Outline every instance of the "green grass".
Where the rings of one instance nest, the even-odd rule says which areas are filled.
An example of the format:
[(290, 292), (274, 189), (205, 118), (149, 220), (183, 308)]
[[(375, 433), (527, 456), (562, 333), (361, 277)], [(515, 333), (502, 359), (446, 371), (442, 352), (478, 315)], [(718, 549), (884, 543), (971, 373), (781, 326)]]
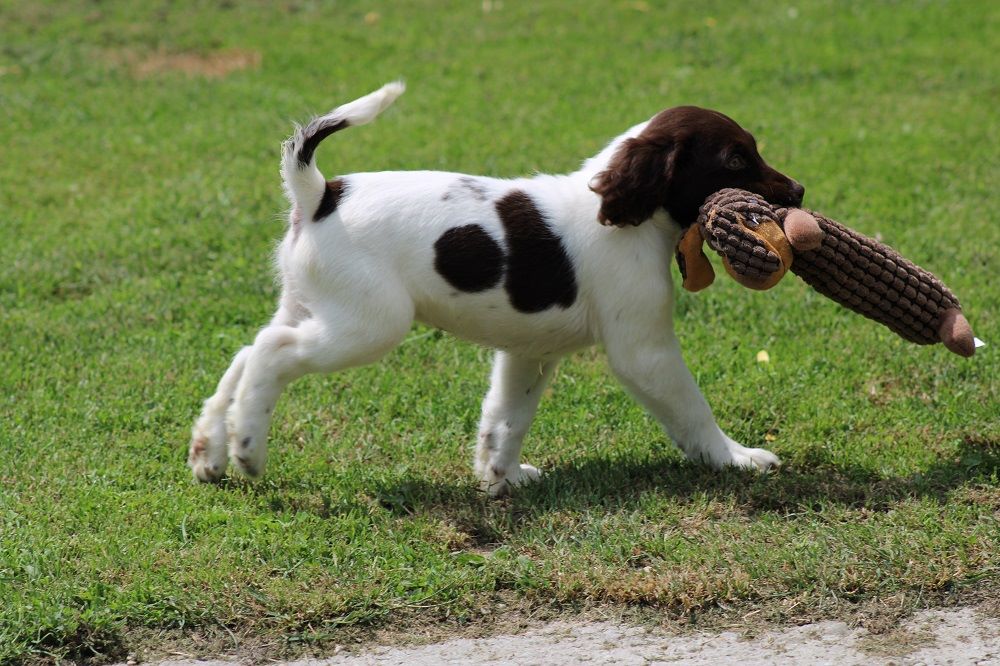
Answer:
[[(501, 601), (510, 610), (565, 612), (600, 604), (653, 610), (661, 618), (789, 621), (842, 614), (869, 621), (932, 603), (998, 597), (1000, 537), (1000, 287), (1000, 215), (997, 211), (1000, 4), (978, 2), (697, 2), (525, 3), (431, 2), (150, 2), (3, 2), (0, 15), (0, 661), (120, 658), (142, 640), (169, 635), (196, 652), (208, 634), (266, 645), (269, 654), (328, 645), (356, 632), (443, 622), (444, 631), (488, 622)], [(787, 464), (776, 474), (713, 473), (687, 463), (610, 376), (598, 349), (564, 361), (526, 443), (526, 458), (549, 472), (545, 482), (498, 503), (476, 493), (468, 466), (490, 353), (422, 328), (380, 365), (294, 384), (275, 414), (270, 471), (263, 481), (195, 485), (184, 463), (190, 424), (230, 357), (268, 319), (276, 296), (267, 257), (282, 229), (277, 147), (291, 124), (402, 75), (411, 90), (376, 126), (346, 133), (319, 156), (326, 173), (427, 167), (499, 175), (571, 170), (618, 132), (670, 104), (695, 103), (721, 109), (754, 131), (770, 163), (808, 185), (807, 204), (887, 243), (943, 278), (957, 292), (978, 335), (993, 344), (968, 361), (935, 347), (915, 347), (788, 279), (769, 293), (752, 293), (725, 279), (700, 294), (680, 293), (678, 324), (687, 358), (724, 429), (750, 445), (769, 445)], [(217, 77), (179, 70), (221, 55), (260, 64)], [(766, 367), (753, 360), (761, 348), (771, 353)]]

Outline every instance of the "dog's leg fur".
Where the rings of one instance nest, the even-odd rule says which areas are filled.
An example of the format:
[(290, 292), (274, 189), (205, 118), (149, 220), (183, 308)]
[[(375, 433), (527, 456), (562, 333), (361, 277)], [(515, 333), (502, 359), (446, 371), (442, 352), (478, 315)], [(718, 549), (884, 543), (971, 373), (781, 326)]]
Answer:
[(634, 341), (630, 344), (620, 340), (608, 341), (607, 349), (612, 368), (623, 383), (642, 405), (658, 419), (668, 434), (690, 459), (701, 461), (717, 468), (728, 466), (766, 470), (781, 464), (777, 457), (764, 449), (746, 448), (729, 438), (718, 426), (710, 409), (683, 360), (677, 338), (668, 329), (662, 331), (662, 340)]
[(233, 398), (251, 348), (246, 346), (239, 351), (219, 382), (215, 393), (205, 401), (202, 412), (194, 426), (189, 451), (188, 463), (197, 479), (206, 482), (218, 481), (223, 475), (227, 466), (227, 435), (225, 419), (226, 412)]
[(235, 399), (227, 414), (230, 461), (244, 474), (255, 477), (263, 472), (267, 453), (266, 441), (272, 413), (279, 395), (288, 383), (308, 373), (329, 373), (374, 362), (400, 343), (412, 325), (413, 309), (402, 288), (387, 278), (379, 285), (381, 296), (373, 295), (357, 307), (333, 304), (327, 309), (311, 308), (309, 317), (296, 326), (270, 325), (259, 333), (245, 361), (245, 366), (235, 393)]
[[(214, 394), (205, 401), (202, 412), (193, 429), (188, 462), (196, 478), (201, 481), (208, 482), (218, 481), (223, 475), (227, 466), (227, 443), (226, 414), (235, 397), (236, 390), (252, 347), (248, 345), (242, 348), (236, 355), (220, 381)], [(282, 294), (279, 308), (269, 326), (296, 325), (301, 315), (301, 309), (290, 295), (289, 290), (285, 289)]]
[(536, 412), (541, 396), (553, 373), (558, 361), (520, 358), (499, 350), (494, 359), (490, 387), (483, 403), (475, 459), (475, 470), (483, 488), (493, 496), (503, 495), (511, 487), (536, 480), (541, 476), (534, 466), (519, 463), (523, 439)]
[(597, 304), (604, 344), (611, 367), (627, 389), (661, 424), (668, 435), (690, 459), (700, 461), (717, 468), (728, 466), (766, 470), (781, 464), (775, 455), (763, 449), (747, 448), (729, 438), (718, 426), (712, 412), (683, 359), (678, 341), (674, 333), (672, 283), (668, 280), (655, 287), (650, 286), (643, 299), (629, 298), (627, 293)]

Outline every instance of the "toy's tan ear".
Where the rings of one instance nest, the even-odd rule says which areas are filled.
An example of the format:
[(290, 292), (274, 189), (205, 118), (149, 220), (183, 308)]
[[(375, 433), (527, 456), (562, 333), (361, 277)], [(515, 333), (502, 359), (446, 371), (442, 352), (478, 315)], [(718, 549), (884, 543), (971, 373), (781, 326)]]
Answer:
[(698, 225), (691, 225), (681, 239), (677, 247), (676, 258), (683, 279), (682, 286), (689, 291), (696, 292), (711, 285), (715, 276), (714, 270), (709, 260), (703, 251), (703, 238)]
[(784, 233), (792, 247), (798, 251), (807, 251), (817, 249), (822, 245), (824, 234), (817, 221), (812, 215), (802, 209), (796, 209), (788, 212), (784, 221)]

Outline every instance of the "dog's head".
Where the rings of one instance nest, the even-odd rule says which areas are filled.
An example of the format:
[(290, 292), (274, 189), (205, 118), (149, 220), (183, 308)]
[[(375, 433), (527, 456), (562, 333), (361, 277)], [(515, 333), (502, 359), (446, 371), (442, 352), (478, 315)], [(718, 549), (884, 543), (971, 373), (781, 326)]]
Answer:
[(616, 226), (637, 225), (650, 218), (658, 208), (663, 207), (679, 225), (686, 227), (696, 221), (699, 208), (707, 197), (720, 189), (734, 187), (751, 191), (778, 205), (799, 206), (805, 190), (799, 183), (770, 167), (759, 154), (754, 137), (730, 118), (718, 112), (693, 106), (683, 106), (668, 109), (654, 116), (638, 136), (626, 140), (614, 154), (607, 167), (592, 180), (591, 189), (601, 197), (599, 222)]

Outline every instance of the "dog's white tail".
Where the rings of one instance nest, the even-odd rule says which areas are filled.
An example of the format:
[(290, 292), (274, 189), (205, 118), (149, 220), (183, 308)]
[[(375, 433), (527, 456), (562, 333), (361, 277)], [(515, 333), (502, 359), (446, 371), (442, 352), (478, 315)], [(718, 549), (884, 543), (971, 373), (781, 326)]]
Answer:
[(372, 121), (404, 92), (405, 86), (401, 81), (388, 83), (372, 93), (336, 108), (325, 115), (315, 118), (304, 127), (296, 127), (295, 133), (284, 143), (281, 170), (286, 191), (292, 203), (306, 210), (312, 210), (319, 204), (325, 188), (325, 180), (315, 164), (315, 149), (329, 135), (347, 127), (366, 124)]

